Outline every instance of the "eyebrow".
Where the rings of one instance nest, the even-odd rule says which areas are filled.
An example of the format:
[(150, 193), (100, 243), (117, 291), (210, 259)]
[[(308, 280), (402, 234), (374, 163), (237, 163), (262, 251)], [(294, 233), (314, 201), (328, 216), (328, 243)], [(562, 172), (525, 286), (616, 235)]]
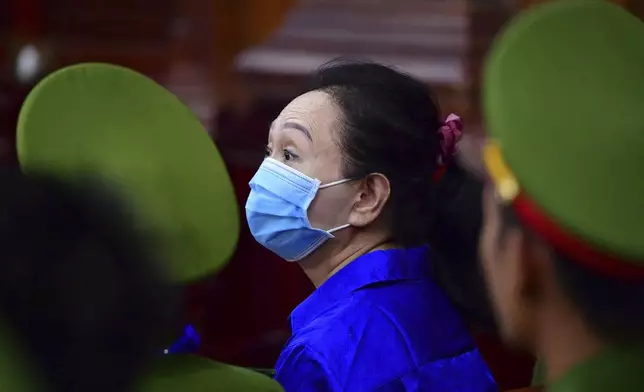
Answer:
[(309, 140), (312, 141), (312, 138), (310, 133), (308, 129), (302, 125), (294, 122), (290, 122), (288, 121), (284, 123), (284, 128), (289, 128), (296, 129), (304, 133)]

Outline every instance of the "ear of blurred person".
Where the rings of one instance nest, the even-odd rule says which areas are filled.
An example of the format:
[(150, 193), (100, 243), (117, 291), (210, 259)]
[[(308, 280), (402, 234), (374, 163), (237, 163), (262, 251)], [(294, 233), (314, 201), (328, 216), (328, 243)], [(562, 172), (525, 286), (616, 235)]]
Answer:
[(138, 229), (127, 208), (107, 185), (83, 181), (68, 184), (37, 174), (27, 176), (16, 170), (2, 170), (0, 174), (0, 245), (3, 254), (0, 262), (0, 315), (15, 337), (34, 373), (53, 391), (127, 391), (152, 357), (157, 354), (160, 341), (172, 315), (177, 293), (165, 280), (152, 253), (153, 238)]

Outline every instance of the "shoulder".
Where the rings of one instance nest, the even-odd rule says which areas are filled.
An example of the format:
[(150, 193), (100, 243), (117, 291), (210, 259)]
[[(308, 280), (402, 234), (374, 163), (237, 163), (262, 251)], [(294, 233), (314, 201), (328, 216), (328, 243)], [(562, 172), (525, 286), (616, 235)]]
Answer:
[[(288, 390), (334, 390), (333, 385), (341, 390), (350, 384), (355, 370), (353, 363), (369, 364), (368, 368), (387, 367), (391, 364), (398, 368), (408, 369), (413, 366), (408, 357), (400, 355), (400, 350), (406, 350), (406, 345), (396, 324), (373, 303), (359, 296), (354, 296), (328, 310), (293, 335), (282, 352), (277, 366), (278, 380)], [(326, 388), (318, 387), (313, 389), (286, 387), (291, 381), (284, 378), (298, 379), (308, 383), (328, 383)], [(382, 336), (388, 336), (383, 341)]]
[(290, 344), (281, 352), (276, 368), (276, 375), (275, 379), (283, 386), (286, 391), (329, 391), (340, 390), (335, 376), (330, 364), (322, 354), (310, 346), (304, 345), (296, 345)]
[[(338, 356), (343, 357), (345, 352), (360, 345), (363, 349), (367, 347), (372, 352), (381, 352), (385, 350), (403, 351), (408, 344), (411, 349), (423, 351), (427, 359), (444, 357), (454, 353), (459, 353), (474, 346), (465, 324), (451, 304), (443, 299), (441, 293), (426, 289), (432, 285), (421, 281), (389, 286), (385, 285), (361, 290), (339, 301), (296, 332), (290, 342), (296, 345), (305, 345), (315, 350), (330, 360), (336, 360)], [(382, 336), (389, 336), (384, 343)]]
[(334, 304), (332, 308), (326, 310), (305, 326), (298, 330), (290, 341), (297, 346), (302, 345), (323, 355), (326, 359), (332, 356), (327, 349), (340, 345), (344, 346), (359, 337), (364, 337), (362, 332), (370, 327), (383, 328), (387, 325), (396, 326), (383, 310), (381, 304), (374, 302), (372, 298), (364, 293), (357, 293)]
[[(480, 382), (489, 384), (487, 369), (462, 321), (451, 310), (445, 309), (434, 300), (423, 297), (422, 302), (432, 302), (431, 309), (425, 309), (422, 304), (406, 297), (401, 298), (383, 288), (374, 289), (355, 293), (338, 302), (306, 325), (296, 330), (281, 355), (278, 364), (278, 381), (288, 390), (306, 391), (311, 390), (320, 391), (350, 389), (356, 387), (379, 387), (407, 375), (417, 381), (424, 377), (420, 373), (432, 375), (449, 371), (457, 375), (473, 373)], [(320, 386), (308, 388), (301, 386), (302, 382), (312, 385), (327, 384), (324, 388)], [(360, 369), (355, 368), (354, 363), (361, 363)], [(374, 373), (366, 369), (380, 369)], [(436, 384), (429, 379), (431, 385)]]

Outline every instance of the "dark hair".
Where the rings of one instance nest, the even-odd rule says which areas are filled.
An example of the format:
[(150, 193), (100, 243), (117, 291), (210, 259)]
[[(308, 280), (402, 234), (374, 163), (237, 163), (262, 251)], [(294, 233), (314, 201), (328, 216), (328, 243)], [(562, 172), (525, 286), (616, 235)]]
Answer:
[(431, 244), (437, 260), (433, 264), (437, 279), (452, 301), (469, 322), (478, 328), (496, 333), (496, 324), (478, 253), (483, 214), (481, 201), (485, 182), (456, 163), (449, 166), (446, 173), (437, 185), (437, 195), (436, 228)]
[(339, 60), (325, 65), (315, 74), (310, 90), (320, 90), (328, 93), (340, 107), (344, 116), (337, 141), (344, 158), (344, 178), (359, 178), (372, 173), (381, 173), (387, 177), (391, 185), (391, 197), (384, 211), (391, 227), (392, 240), (402, 246), (414, 246), (430, 243), (436, 256), (433, 261), (439, 281), (454, 303), (465, 312), (470, 321), (487, 323), (492, 319), (478, 263), (478, 233), (480, 228), (482, 183), (457, 166), (455, 162), (446, 162), (449, 167), (438, 184), (432, 179), (438, 168), (441, 137), (439, 130), (443, 123), (443, 117), (427, 86), (422, 82), (386, 66), (368, 62), (350, 62)]
[[(644, 340), (644, 282), (626, 281), (604, 276), (586, 268), (579, 262), (559, 252), (552, 250), (555, 276), (559, 285), (564, 293), (579, 312), (590, 328), (600, 337), (612, 343), (619, 343)], [(509, 207), (504, 207), (503, 215), (505, 227), (518, 227), (531, 236), (538, 236), (534, 232), (522, 225), (513, 210)]]
[(392, 240), (403, 246), (414, 246), (426, 243), (434, 220), (435, 198), (432, 176), (438, 167), (437, 161), (440, 148), (439, 129), (442, 124), (439, 109), (423, 83), (409, 76), (379, 64), (362, 62), (338, 62), (325, 65), (316, 73), (312, 90), (320, 90), (328, 93), (340, 107), (344, 116), (337, 140), (344, 157), (344, 178), (360, 178), (372, 173), (381, 173), (387, 177), (391, 185), (391, 198), (385, 209), (390, 221)]
[(0, 171), (0, 247), (2, 254), (0, 261), (0, 312), (8, 327), (15, 333), (35, 370), (53, 391), (122, 391), (131, 386), (147, 359), (156, 352), (160, 329), (167, 324), (174, 301), (174, 292), (154, 266), (148, 241), (135, 227), (134, 221), (106, 188), (85, 184), (67, 185), (44, 176), (26, 176), (16, 171)]

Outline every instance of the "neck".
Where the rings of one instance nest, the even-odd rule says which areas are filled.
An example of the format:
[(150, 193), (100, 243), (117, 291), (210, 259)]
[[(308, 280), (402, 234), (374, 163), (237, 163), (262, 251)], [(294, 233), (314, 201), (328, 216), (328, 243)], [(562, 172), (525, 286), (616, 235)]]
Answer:
[(355, 235), (349, 243), (339, 249), (331, 247), (324, 247), (316, 251), (315, 253), (299, 263), (307, 276), (316, 288), (320, 286), (333, 275), (354, 260), (367, 253), (377, 250), (389, 249), (395, 246), (382, 236), (374, 236), (364, 233)]
[(597, 354), (605, 346), (598, 337), (589, 330), (581, 316), (575, 313), (564, 316), (560, 313), (551, 317), (545, 316), (543, 322), (543, 332), (539, 339), (539, 354), (546, 364), (548, 381), (558, 380), (575, 366), (586, 361)]

